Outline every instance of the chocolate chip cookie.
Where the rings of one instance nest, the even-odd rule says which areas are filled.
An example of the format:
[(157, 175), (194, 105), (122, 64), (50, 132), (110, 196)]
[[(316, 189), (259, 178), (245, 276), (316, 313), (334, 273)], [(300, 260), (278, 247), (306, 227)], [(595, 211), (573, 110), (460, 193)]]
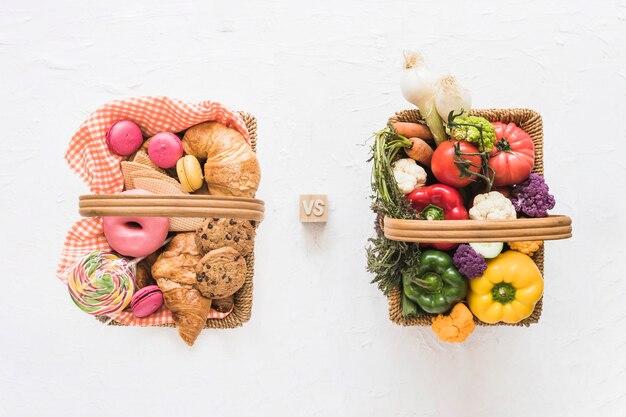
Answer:
[(236, 250), (231, 247), (223, 247), (209, 252), (197, 263), (195, 269), (197, 282), (193, 285), (206, 297), (212, 299), (224, 298), (233, 294), (244, 284), (247, 270), (246, 264), (242, 255)]
[(249, 255), (253, 248), (255, 232), (253, 224), (249, 220), (220, 218), (206, 218), (196, 233), (196, 245), (205, 253), (227, 246), (236, 250), (244, 257)]

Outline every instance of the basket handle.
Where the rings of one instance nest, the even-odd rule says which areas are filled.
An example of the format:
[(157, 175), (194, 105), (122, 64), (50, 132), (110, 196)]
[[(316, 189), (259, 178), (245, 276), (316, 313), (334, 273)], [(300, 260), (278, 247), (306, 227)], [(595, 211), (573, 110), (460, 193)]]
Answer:
[(505, 220), (410, 220), (396, 219), (385, 216), (383, 223), (384, 235), (391, 240), (408, 242), (449, 243), (484, 242), (504, 242), (542, 240), (551, 240), (566, 239), (572, 237), (572, 231), (571, 218), (563, 215), (553, 215), (543, 218), (528, 218)]
[(115, 195), (83, 195), (79, 197), (79, 214), (84, 217), (105, 216), (135, 216), (144, 217), (159, 216), (170, 217), (203, 218), (211, 217), (245, 219), (252, 221), (261, 222), (264, 217), (264, 202), (257, 199), (238, 197), (199, 195), (140, 195), (119, 194)]

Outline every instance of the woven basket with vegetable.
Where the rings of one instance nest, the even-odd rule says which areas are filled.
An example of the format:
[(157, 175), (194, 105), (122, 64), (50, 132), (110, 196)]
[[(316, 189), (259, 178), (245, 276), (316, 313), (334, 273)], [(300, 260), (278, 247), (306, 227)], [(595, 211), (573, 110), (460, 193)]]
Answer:
[(368, 270), (375, 275), (373, 280), (388, 298), (390, 320), (403, 326), (430, 326), (443, 341), (463, 342), (477, 325), (510, 325), (527, 326), (538, 321), (542, 309), (544, 241), (571, 237), (571, 220), (565, 216), (547, 215), (556, 203), (543, 178), (543, 130), (540, 114), (528, 109), (471, 109), (471, 96), (452, 75), (434, 79), (418, 53), (405, 53), (405, 65), (401, 85), (403, 96), (419, 108), (400, 112), (389, 119), (387, 127), (375, 135), (371, 154), (373, 201), (372, 208), (376, 215), (376, 236), (370, 240), (368, 251)]

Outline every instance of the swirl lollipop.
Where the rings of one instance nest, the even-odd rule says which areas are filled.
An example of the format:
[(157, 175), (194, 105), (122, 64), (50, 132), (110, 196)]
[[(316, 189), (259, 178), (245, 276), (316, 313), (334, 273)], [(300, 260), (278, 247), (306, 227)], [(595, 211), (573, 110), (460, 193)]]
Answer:
[(95, 316), (108, 315), (116, 315), (125, 309), (129, 304), (133, 295), (135, 286), (133, 276), (129, 269), (126, 261), (113, 254), (102, 251), (94, 251), (80, 258), (69, 272), (68, 277), (68, 286), (71, 298), (80, 309)]

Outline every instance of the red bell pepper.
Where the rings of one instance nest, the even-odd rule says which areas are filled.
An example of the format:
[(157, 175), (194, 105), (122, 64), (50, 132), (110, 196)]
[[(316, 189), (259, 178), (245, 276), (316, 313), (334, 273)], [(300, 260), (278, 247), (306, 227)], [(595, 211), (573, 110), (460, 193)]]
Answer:
[[(443, 184), (434, 184), (432, 185), (418, 188), (409, 193), (406, 198), (410, 201), (413, 208), (419, 212), (420, 219), (425, 220), (463, 220), (468, 219), (468, 212), (464, 205), (462, 197), (458, 190), (450, 186)], [(459, 244), (451, 243), (429, 243), (427, 241), (425, 246), (431, 246), (439, 250), (450, 250), (455, 248)]]

